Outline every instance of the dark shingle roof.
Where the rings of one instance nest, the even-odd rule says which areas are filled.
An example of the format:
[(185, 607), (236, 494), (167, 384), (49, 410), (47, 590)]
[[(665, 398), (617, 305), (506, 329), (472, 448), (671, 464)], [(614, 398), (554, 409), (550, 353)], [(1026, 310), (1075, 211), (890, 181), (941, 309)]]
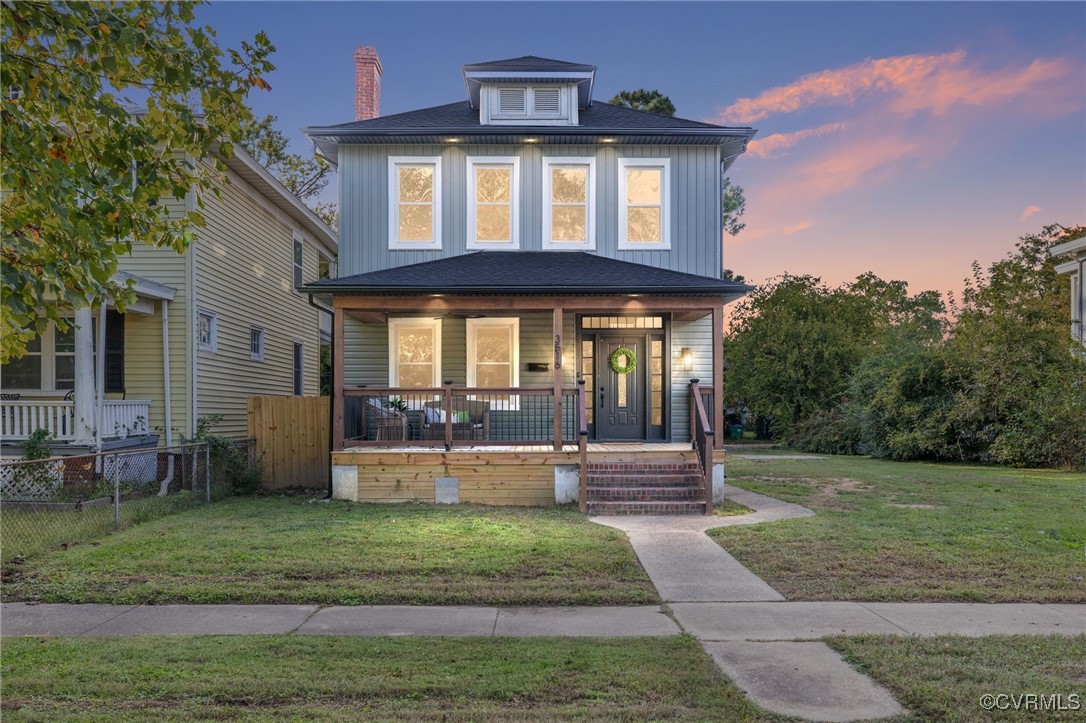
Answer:
[[(311, 135), (333, 135), (338, 131), (438, 130), (451, 133), (476, 130), (491, 132), (495, 130), (493, 126), (485, 126), (480, 123), (479, 111), (472, 108), (466, 100), (443, 105), (365, 120), (305, 129)], [(730, 130), (725, 127), (703, 122), (668, 116), (597, 102), (579, 112), (579, 125), (575, 127), (545, 127), (547, 133), (567, 131), (647, 130), (697, 129), (716, 130)], [(518, 126), (517, 130), (522, 131), (532, 126)]]
[(673, 294), (720, 295), (731, 300), (743, 296), (753, 288), (744, 284), (608, 258), (585, 252), (515, 251), (481, 251), (431, 261), (316, 282), (306, 286), (305, 290), (315, 293), (381, 294), (388, 293), (404, 293), (607, 294)]
[(595, 66), (539, 57), (530, 55), (520, 57), (462, 65), (463, 70), (469, 72), (533, 71), (544, 72), (590, 72), (595, 70)]

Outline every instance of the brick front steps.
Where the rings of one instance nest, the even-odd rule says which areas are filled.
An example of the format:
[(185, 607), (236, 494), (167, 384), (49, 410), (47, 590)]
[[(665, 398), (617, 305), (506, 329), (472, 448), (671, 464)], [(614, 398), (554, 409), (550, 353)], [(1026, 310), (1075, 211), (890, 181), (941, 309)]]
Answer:
[(588, 511), (590, 515), (660, 515), (703, 514), (705, 510), (701, 481), (701, 467), (695, 462), (665, 461), (663, 462), (611, 463), (589, 464), (587, 485)]

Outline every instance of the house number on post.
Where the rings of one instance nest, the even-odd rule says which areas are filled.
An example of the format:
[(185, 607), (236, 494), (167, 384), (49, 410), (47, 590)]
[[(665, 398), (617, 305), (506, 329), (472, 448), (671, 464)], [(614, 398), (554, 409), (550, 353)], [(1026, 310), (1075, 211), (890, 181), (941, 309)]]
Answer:
[(562, 367), (562, 343), (560, 335), (555, 335), (554, 340), (554, 368), (560, 370)]

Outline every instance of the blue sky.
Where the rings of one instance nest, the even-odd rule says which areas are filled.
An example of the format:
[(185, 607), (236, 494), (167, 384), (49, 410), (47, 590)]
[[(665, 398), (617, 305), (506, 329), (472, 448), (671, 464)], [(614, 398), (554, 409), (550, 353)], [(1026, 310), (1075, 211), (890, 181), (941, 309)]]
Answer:
[(605, 100), (623, 88), (656, 87), (671, 97), (682, 117), (758, 127), (761, 144), (736, 162), (731, 177), (748, 191), (747, 231), (725, 242), (726, 264), (758, 282), (783, 272), (816, 274), (835, 284), (866, 270), (909, 281), (915, 288), (957, 289), (975, 257), (986, 263), (1004, 254), (1018, 236), (1050, 222), (1083, 223), (1086, 213), (1086, 3), (369, 3), (217, 2), (197, 12), (230, 48), (263, 29), (277, 48), (271, 92), (254, 92), (251, 103), (257, 113), (274, 113), (300, 153), (309, 151), (300, 127), (353, 119), (353, 48), (361, 44), (376, 46), (383, 61), (382, 114), (388, 114), (463, 99), (460, 64), (530, 54), (598, 65), (596, 98)]

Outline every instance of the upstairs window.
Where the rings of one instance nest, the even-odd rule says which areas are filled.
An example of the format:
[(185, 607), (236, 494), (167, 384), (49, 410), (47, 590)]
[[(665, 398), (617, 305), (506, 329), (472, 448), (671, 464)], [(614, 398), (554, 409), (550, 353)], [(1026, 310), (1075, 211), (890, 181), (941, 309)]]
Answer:
[(467, 225), (467, 249), (515, 249), (519, 247), (519, 157), (468, 157), (467, 162), (467, 186), (468, 190)]
[(619, 159), (619, 250), (657, 250), (670, 248), (670, 197), (669, 159)]
[(303, 243), (299, 238), (294, 238), (293, 243), (293, 284), (295, 289), (299, 289), (304, 284), (304, 248)]
[(553, 157), (544, 159), (543, 195), (544, 199), (543, 248), (551, 250), (578, 250), (595, 249), (595, 158), (569, 158)]
[(566, 84), (514, 85), (492, 84), (485, 87), (481, 95), (482, 103), (480, 121), (485, 124), (493, 123), (512, 125), (521, 124), (560, 125), (577, 124), (578, 106), (575, 86)]
[(389, 162), (389, 196), (390, 200), (389, 227), (389, 249), (441, 249), (441, 205), (440, 158), (390, 157)]

